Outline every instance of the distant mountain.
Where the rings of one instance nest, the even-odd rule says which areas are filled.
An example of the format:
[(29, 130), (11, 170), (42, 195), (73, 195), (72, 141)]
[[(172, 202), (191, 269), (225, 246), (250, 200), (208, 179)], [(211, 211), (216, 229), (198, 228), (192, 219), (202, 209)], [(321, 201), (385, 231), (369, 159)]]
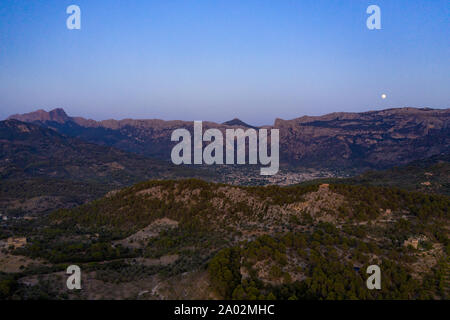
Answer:
[[(147, 158), (141, 155), (132, 154), (107, 146), (101, 146), (62, 135), (56, 131), (33, 124), (15, 120), (0, 121), (0, 212), (10, 208), (22, 208), (21, 199), (25, 199), (40, 202), (42, 196), (57, 199), (55, 206), (67, 206), (67, 204), (79, 204), (103, 195), (108, 191), (126, 186), (141, 181), (152, 178), (171, 178), (199, 176), (206, 175), (185, 167), (177, 167), (166, 162)], [(53, 205), (46, 206), (39, 203), (44, 209)], [(60, 199), (66, 197), (65, 201)], [(62, 119), (58, 114), (57, 118)]]
[(24, 115), (16, 114), (11, 116), (7, 119), (15, 119), (24, 122), (50, 122), (65, 123), (72, 120), (65, 112), (62, 108), (58, 108), (48, 112), (44, 111), (45, 110), (40, 109), (34, 112), (23, 114)]
[(253, 126), (250, 125), (244, 122), (237, 118), (235, 118), (229, 121), (225, 121), (227, 122), (222, 123), (223, 125), (232, 126), (236, 126), (250, 128), (257, 129), (257, 127)]
[(385, 168), (397, 165), (406, 164), (412, 161), (444, 153), (450, 153), (450, 109), (437, 110), (431, 109), (402, 108), (360, 113), (337, 113), (316, 117), (303, 117), (292, 120), (276, 119), (274, 127), (280, 129), (281, 148), (286, 161), (295, 165), (300, 164), (308, 166), (315, 165), (340, 168), (346, 167), (377, 168)]
[(375, 171), (376, 170), (370, 170), (354, 177), (342, 179), (335, 178), (317, 179), (304, 182), (300, 185), (308, 185), (320, 183), (329, 183), (374, 186), (395, 187), (410, 191), (440, 194), (450, 196), (450, 154), (442, 154), (428, 158), (414, 161), (404, 166), (396, 166), (388, 169)]
[[(274, 125), (264, 127), (269, 129), (274, 128), (280, 130), (280, 152), (281, 162), (286, 165), (303, 167), (351, 169), (386, 168), (443, 153), (450, 153), (450, 109), (430, 109), (401, 108), (359, 113), (334, 113), (322, 116), (311, 117), (307, 116), (291, 120), (276, 119)], [(164, 159), (170, 159), (170, 152), (174, 144), (170, 139), (171, 132), (178, 128), (186, 128), (192, 130), (193, 123), (185, 121), (143, 120), (113, 120), (97, 121), (67, 116), (63, 110), (57, 109), (47, 113), (39, 111), (23, 115), (15, 115), (10, 118), (33, 123), (54, 129), (61, 133), (91, 142), (115, 147), (123, 150)], [(204, 121), (204, 129), (217, 128), (223, 131), (228, 128), (241, 127), (245, 129), (250, 126), (237, 119), (221, 124)]]
[[(8, 119), (15, 119), (20, 121), (33, 123), (45, 127), (53, 129), (65, 135), (79, 138), (86, 141), (102, 145), (112, 146), (128, 152), (138, 153), (146, 156), (159, 158), (165, 160), (170, 160), (170, 154), (174, 143), (170, 141), (171, 133), (176, 129), (181, 128), (185, 128), (192, 131), (193, 126), (193, 122), (183, 121), (167, 121), (156, 119), (135, 120), (131, 119), (98, 121), (76, 117), (70, 117), (61, 109), (56, 109), (44, 114), (41, 110), (21, 115), (13, 115)], [(204, 129), (211, 128), (216, 128), (224, 130), (233, 127), (210, 122), (203, 122)]]

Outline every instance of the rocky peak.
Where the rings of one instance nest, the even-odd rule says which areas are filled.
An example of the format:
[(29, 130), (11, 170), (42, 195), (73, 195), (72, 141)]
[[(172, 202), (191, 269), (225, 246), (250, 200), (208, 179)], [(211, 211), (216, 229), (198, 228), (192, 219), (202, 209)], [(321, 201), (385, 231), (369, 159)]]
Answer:
[(223, 125), (234, 126), (238, 126), (250, 128), (257, 128), (255, 127), (250, 125), (237, 118), (234, 118), (234, 119), (224, 122)]
[(71, 120), (71, 119), (62, 108), (57, 108), (48, 112), (44, 110), (40, 109), (34, 112), (23, 114), (16, 114), (9, 117), (8, 120), (13, 119), (18, 120), (24, 122), (45, 122), (49, 121), (61, 123), (65, 123)]

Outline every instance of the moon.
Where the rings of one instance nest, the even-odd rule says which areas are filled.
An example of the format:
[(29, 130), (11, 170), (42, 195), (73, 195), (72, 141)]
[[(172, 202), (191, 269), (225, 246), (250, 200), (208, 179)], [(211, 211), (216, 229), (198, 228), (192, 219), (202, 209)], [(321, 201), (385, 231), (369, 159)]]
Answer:
[(387, 95), (386, 94), (382, 94), (381, 97), (382, 99), (386, 99), (387, 97)]

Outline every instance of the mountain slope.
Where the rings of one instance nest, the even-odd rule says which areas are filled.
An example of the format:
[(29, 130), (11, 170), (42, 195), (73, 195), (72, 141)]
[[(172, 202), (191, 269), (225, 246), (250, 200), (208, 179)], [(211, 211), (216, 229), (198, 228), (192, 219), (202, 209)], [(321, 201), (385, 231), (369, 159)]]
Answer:
[(405, 190), (441, 194), (450, 196), (450, 154), (443, 154), (415, 161), (403, 166), (397, 166), (384, 170), (370, 170), (359, 175), (349, 178), (340, 178), (314, 179), (301, 183), (301, 185), (307, 185), (321, 183), (335, 183), (372, 186), (385, 186), (401, 188)]
[(59, 197), (64, 196), (74, 199), (69, 204), (75, 203), (79, 204), (104, 194), (105, 192), (151, 178), (194, 176), (191, 169), (177, 167), (162, 161), (149, 159), (139, 155), (131, 154), (106, 146), (100, 146), (77, 139), (64, 136), (53, 130), (36, 125), (15, 120), (0, 121), (0, 202), (2, 211), (11, 206), (19, 208), (23, 207), (18, 203), (20, 199), (39, 203), (42, 197), (47, 197), (47, 202), (51, 202), (48, 198), (56, 197), (54, 205), (50, 205), (48, 209), (65, 204)]
[[(31, 228), (23, 234), (29, 239), (30, 245), (14, 252), (35, 259), (44, 259), (52, 265), (45, 272), (53, 295), (58, 296), (67, 292), (61, 282), (56, 281), (59, 264), (76, 263), (84, 270), (85, 289), (81, 293), (84, 298), (135, 298), (144, 291), (143, 299), (231, 298), (236, 299), (338, 299), (414, 299), (445, 298), (445, 292), (440, 291), (440, 262), (446, 262), (450, 246), (447, 233), (449, 197), (407, 192), (392, 188), (367, 187), (343, 185), (322, 185), (286, 187), (237, 187), (194, 180), (150, 181), (141, 183), (104, 198), (71, 210), (60, 210), (51, 214), (48, 220), (33, 222), (41, 228)], [(371, 291), (365, 287), (366, 267), (372, 264), (380, 265), (383, 271), (383, 289)], [(34, 289), (21, 285), (22, 294), (50, 289), (36, 280)], [(32, 269), (21, 275), (23, 283), (30, 283), (34, 276)], [(405, 245), (409, 239), (420, 239), (416, 250)]]
[(407, 163), (416, 160), (442, 153), (449, 153), (450, 147), (450, 109), (441, 110), (425, 109), (403, 108), (359, 113), (335, 113), (319, 117), (304, 117), (288, 121), (277, 119), (274, 126), (287, 134), (281, 135), (281, 144), (285, 146), (286, 158), (293, 163), (301, 163), (305, 165), (313, 165), (319, 163), (326, 166), (343, 167), (362, 167), (383, 168)]
[[(171, 149), (176, 144), (170, 140), (171, 135), (173, 131), (179, 128), (184, 128), (193, 131), (193, 122), (185, 121), (166, 121), (157, 119), (135, 120), (131, 119), (117, 120), (109, 120), (99, 121), (89, 120), (79, 117), (70, 117), (61, 109), (56, 109), (44, 114), (40, 111), (34, 112), (22, 115), (13, 115), (8, 119), (15, 119), (26, 122), (29, 122), (53, 129), (65, 135), (74, 137), (97, 144), (111, 146), (129, 152), (137, 153), (166, 160), (170, 160)], [(227, 128), (233, 127), (204, 121), (203, 124), (203, 129), (212, 128), (217, 128), (223, 131)]]

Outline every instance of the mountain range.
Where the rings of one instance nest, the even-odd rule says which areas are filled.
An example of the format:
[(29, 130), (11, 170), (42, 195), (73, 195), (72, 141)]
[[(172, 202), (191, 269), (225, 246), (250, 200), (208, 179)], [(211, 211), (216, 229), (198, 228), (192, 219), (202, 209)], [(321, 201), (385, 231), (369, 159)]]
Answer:
[[(290, 120), (276, 119), (272, 126), (264, 126), (263, 128), (280, 129), (280, 160), (282, 164), (295, 167), (355, 169), (386, 168), (437, 155), (450, 152), (450, 109), (436, 109), (398, 108), (360, 113), (333, 113), (321, 116), (306, 116)], [(77, 117), (69, 117), (63, 109), (55, 109), (49, 112), (42, 110), (20, 115), (13, 115), (9, 118), (32, 123), (55, 130), (62, 134), (97, 144), (110, 146), (126, 151), (166, 160), (170, 160), (170, 152), (175, 143), (170, 141), (171, 132), (181, 127), (192, 131), (193, 122), (185, 121), (167, 121), (155, 119), (145, 120), (135, 120), (131, 119), (98, 121)], [(229, 128), (256, 128), (236, 119), (223, 123), (203, 122), (204, 129), (216, 128), (222, 131)]]
[[(21, 223), (19, 231), (31, 243), (24, 247), (10, 250), (6, 259), (22, 258), (23, 269), (16, 268), (13, 277), (0, 274), (0, 282), (8, 276), (13, 280), (10, 291), (19, 299), (247, 299), (251, 300), (344, 299), (447, 299), (450, 292), (446, 282), (450, 273), (447, 262), (450, 246), (448, 239), (448, 219), (449, 197), (408, 192), (392, 188), (326, 184), (288, 187), (270, 186), (247, 187), (218, 184), (191, 179), (174, 181), (146, 181), (77, 208), (58, 210), (43, 218)], [(83, 271), (83, 290), (68, 292), (63, 272), (69, 264), (77, 264)], [(381, 290), (366, 290), (367, 266), (376, 264), (383, 269)], [(18, 232), (9, 228), (5, 236)]]

